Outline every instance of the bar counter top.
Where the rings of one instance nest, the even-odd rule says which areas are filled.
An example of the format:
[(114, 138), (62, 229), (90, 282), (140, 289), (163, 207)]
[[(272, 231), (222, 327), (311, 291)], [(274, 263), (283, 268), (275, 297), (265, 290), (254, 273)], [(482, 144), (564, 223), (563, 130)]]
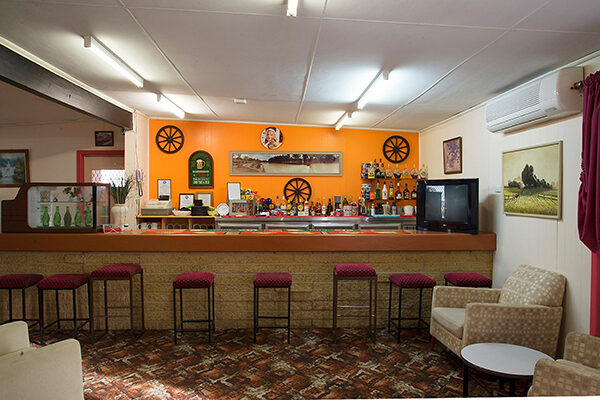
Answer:
[(297, 232), (283, 231), (245, 231), (225, 232), (221, 231), (161, 230), (149, 230), (118, 233), (8, 233), (0, 234), (0, 251), (88, 252), (333, 252), (337, 251), (350, 252), (368, 252), (455, 251), (494, 251), (496, 247), (496, 234), (488, 232), (481, 232), (475, 235), (469, 234), (410, 230), (390, 231), (301, 231)]

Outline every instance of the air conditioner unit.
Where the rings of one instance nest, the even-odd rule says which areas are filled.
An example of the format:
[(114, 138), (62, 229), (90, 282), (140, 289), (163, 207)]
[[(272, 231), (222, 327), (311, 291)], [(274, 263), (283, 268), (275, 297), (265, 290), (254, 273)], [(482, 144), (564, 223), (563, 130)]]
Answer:
[(571, 89), (573, 83), (583, 80), (583, 67), (568, 67), (491, 99), (486, 105), (486, 121), (487, 129), (492, 132), (508, 132), (531, 125), (576, 113), (582, 111), (583, 97), (581, 91)]

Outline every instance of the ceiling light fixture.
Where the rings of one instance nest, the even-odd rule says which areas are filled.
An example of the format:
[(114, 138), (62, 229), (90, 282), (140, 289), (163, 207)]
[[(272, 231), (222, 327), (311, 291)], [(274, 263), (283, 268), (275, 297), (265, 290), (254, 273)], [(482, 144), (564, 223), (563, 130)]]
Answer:
[(342, 126), (346, 123), (349, 118), (351, 118), (352, 114), (353, 113), (345, 112), (342, 116), (338, 121), (335, 126), (335, 130), (340, 130)]
[(118, 57), (92, 36), (84, 36), (84, 48), (90, 48), (96, 54), (126, 77), (138, 87), (141, 88), (144, 82), (143, 78), (139, 75)]
[(243, 98), (234, 98), (234, 103), (237, 104), (247, 104), (247, 99)]
[(177, 116), (178, 118), (183, 119), (185, 116), (185, 111), (184, 111), (164, 95), (162, 94), (157, 94), (157, 102), (158, 102), (163, 105), (171, 112)]
[(287, 0), (287, 16), (295, 17), (297, 16), (298, 0)]
[(381, 85), (389, 81), (389, 71), (380, 71), (370, 84), (358, 99), (356, 108), (361, 111), (364, 107), (370, 100), (373, 94), (377, 92)]

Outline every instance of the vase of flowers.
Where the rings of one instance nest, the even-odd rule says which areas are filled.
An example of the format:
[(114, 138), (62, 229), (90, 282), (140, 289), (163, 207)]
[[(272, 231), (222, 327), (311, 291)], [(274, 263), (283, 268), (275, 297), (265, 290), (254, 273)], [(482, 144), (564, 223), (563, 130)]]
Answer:
[(110, 193), (114, 203), (110, 211), (112, 224), (122, 226), (126, 224), (127, 210), (125, 203), (134, 183), (132, 177), (128, 176), (120, 180), (111, 182)]

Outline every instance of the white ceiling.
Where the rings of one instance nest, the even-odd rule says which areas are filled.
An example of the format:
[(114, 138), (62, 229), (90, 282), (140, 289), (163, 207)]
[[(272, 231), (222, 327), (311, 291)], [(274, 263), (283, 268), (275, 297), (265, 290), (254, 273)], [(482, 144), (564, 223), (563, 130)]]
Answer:
[[(287, 124), (334, 125), (344, 111), (351, 111), (354, 103), (380, 70), (391, 70), (388, 89), (351, 118), (346, 126), (398, 130), (420, 130), (486, 100), (503, 91), (600, 49), (600, 0), (299, 0), (298, 18), (286, 17), (285, 0), (70, 0), (53, 1), (0, 0), (0, 36), (120, 103), (154, 118), (172, 118), (171, 114), (160, 107), (152, 93), (162, 92), (182, 107), (188, 119), (265, 122)], [(94, 35), (145, 79), (145, 88), (138, 89), (83, 47), (83, 35)], [(246, 105), (233, 104), (235, 97), (249, 99)]]

